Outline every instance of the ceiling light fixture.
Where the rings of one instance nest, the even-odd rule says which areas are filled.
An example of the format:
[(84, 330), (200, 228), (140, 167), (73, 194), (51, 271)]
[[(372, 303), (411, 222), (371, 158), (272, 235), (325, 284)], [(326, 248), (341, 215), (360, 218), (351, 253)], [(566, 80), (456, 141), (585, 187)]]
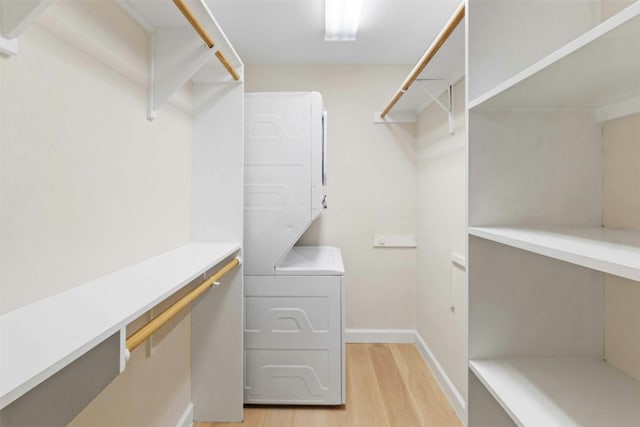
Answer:
[(355, 41), (363, 0), (325, 0), (325, 41)]

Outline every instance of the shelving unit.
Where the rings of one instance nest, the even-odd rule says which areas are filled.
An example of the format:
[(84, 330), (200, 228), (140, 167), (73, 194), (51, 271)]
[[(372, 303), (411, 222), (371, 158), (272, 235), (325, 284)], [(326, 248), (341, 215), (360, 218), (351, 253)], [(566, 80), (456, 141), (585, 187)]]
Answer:
[[(615, 198), (602, 194), (612, 187), (635, 189), (632, 183), (607, 180), (606, 157), (608, 150), (627, 149), (640, 141), (627, 131), (625, 148), (612, 147), (602, 129), (614, 119), (633, 120), (640, 111), (640, 54), (636, 48), (640, 35), (640, 2), (635, 2), (602, 23), (595, 5), (586, 1), (553, 3), (468, 0), (468, 35), (467, 116), (469, 147), (469, 214), (468, 223), (469, 353), (467, 426), (640, 426), (640, 378), (634, 377), (635, 368), (606, 361), (607, 349), (604, 337), (609, 328), (608, 316), (619, 314), (606, 311), (604, 292), (614, 282), (609, 274), (640, 282), (640, 230), (624, 222), (609, 229), (603, 214)], [(618, 203), (614, 210), (628, 210), (632, 204)], [(625, 212), (624, 218), (640, 216), (640, 212)]]
[(125, 369), (124, 346), (127, 324), (134, 320), (239, 250), (240, 243), (218, 244), (201, 244), (186, 245), (71, 289), (65, 292), (23, 307), (0, 316), (0, 409), (5, 407), (98, 345), (113, 334), (120, 332), (120, 371)]
[(242, 77), (243, 63), (215, 19), (204, 0), (184, 1), (216, 44), (211, 48), (207, 45), (190, 24), (172, 1), (144, 0), (116, 0), (119, 5), (149, 33), (150, 42), (149, 98), (148, 119), (154, 119), (157, 111), (167, 99), (188, 81), (195, 83), (219, 83), (238, 84), (234, 78), (216, 58), (216, 52), (223, 52), (231, 67)]

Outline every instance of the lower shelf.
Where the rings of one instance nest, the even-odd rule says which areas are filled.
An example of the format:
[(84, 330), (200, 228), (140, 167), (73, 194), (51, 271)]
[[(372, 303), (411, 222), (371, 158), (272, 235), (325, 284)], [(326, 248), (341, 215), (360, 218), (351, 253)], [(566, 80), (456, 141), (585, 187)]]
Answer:
[(588, 359), (491, 359), (470, 361), (470, 368), (482, 383), (518, 426), (595, 426), (640, 426), (640, 382), (627, 375), (604, 361)]

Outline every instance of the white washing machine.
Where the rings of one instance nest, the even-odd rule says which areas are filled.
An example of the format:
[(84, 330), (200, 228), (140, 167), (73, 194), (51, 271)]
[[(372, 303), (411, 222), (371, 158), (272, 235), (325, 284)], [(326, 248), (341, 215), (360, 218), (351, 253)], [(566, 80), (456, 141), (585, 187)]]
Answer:
[(244, 378), (245, 403), (262, 404), (312, 404), (339, 405), (345, 403), (344, 322), (344, 267), (340, 250), (334, 247), (294, 247), (295, 243), (326, 206), (325, 186), (326, 180), (326, 115), (320, 94), (316, 92), (266, 92), (247, 94), (245, 98), (245, 229), (244, 248), (245, 331)]
[(345, 390), (344, 303), (344, 269), (340, 249), (333, 247), (294, 247), (276, 269), (276, 276), (245, 276), (245, 402), (257, 404), (312, 404), (339, 405), (345, 403), (346, 394)]

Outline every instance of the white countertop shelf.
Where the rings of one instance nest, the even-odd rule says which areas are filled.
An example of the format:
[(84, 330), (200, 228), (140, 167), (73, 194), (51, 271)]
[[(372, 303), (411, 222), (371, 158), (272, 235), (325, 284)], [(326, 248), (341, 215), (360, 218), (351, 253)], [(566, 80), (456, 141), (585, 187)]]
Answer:
[(469, 361), (469, 367), (518, 426), (570, 427), (574, 426), (593, 427), (611, 426), (628, 427), (640, 425), (640, 383), (604, 361), (589, 359), (489, 359)]
[(640, 282), (640, 232), (599, 227), (468, 227), (469, 234), (528, 251), (578, 265), (634, 280)]
[(469, 104), (469, 109), (477, 111), (515, 109), (535, 110), (556, 109), (604, 109), (631, 103), (636, 106), (640, 97), (640, 51), (638, 45), (640, 38), (640, 1), (627, 8), (500, 85), (473, 100)]
[(111, 335), (124, 328), (129, 323), (240, 249), (240, 243), (209, 244), (196, 243), (186, 245), (117, 271), (61, 293), (25, 306), (0, 316), (0, 409), (4, 407), (63, 368)]

